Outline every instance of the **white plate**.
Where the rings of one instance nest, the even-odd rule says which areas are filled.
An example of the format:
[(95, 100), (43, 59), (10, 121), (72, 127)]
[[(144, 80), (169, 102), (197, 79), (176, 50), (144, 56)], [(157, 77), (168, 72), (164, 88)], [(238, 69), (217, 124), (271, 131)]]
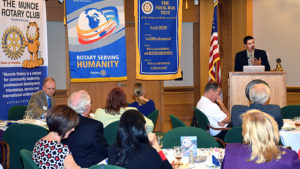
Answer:
[(282, 131), (292, 131), (296, 129), (297, 128), (289, 127), (284, 127), (286, 128), (281, 128)]
[(0, 127), (6, 127), (7, 123), (0, 123)]

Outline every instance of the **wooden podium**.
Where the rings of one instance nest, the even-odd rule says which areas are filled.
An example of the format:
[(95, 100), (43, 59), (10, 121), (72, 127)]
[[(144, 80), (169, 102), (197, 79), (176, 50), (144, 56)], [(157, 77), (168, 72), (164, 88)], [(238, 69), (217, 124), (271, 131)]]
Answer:
[(267, 82), (270, 88), (271, 94), (270, 99), (268, 103), (271, 104), (276, 104), (282, 107), (286, 105), (286, 72), (284, 71), (280, 72), (274, 71), (268, 71), (264, 72), (229, 72), (229, 105), (228, 109), (231, 111), (232, 106), (238, 104), (244, 105), (248, 105), (249, 107), (249, 102), (247, 98), (245, 93), (245, 89), (248, 83), (253, 80), (258, 79), (265, 80), (263, 81)]

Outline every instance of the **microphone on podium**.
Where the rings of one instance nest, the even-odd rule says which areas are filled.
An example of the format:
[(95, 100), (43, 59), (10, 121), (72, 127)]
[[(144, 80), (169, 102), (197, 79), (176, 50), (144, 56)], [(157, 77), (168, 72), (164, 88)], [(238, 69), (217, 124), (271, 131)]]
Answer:
[(276, 66), (275, 71), (283, 71), (281, 63), (281, 59), (279, 58), (277, 58), (276, 61), (277, 65)]

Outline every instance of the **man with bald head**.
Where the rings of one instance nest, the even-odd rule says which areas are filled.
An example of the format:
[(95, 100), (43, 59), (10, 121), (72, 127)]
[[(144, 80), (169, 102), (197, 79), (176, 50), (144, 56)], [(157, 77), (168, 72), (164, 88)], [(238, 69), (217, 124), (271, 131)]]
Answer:
[(88, 118), (91, 108), (91, 99), (88, 93), (84, 90), (80, 90), (71, 94), (68, 101), (68, 105), (75, 111), (77, 112), (80, 119), (79, 124), (74, 131), (70, 134), (68, 138), (62, 141), (62, 142), (68, 146), (73, 156), (76, 163), (83, 168), (87, 168), (100, 162), (107, 157), (107, 153), (108, 145), (104, 137), (103, 132), (103, 124), (99, 121), (92, 119)]
[(232, 124), (234, 126), (240, 126), (242, 125), (242, 121), (240, 115), (251, 109), (257, 109), (266, 113), (272, 116), (273, 116), (277, 123), (280, 130), (283, 125), (283, 122), (282, 117), (280, 112), (280, 108), (278, 105), (268, 104), (267, 103), (270, 97), (270, 89), (266, 84), (260, 83), (252, 86), (249, 91), (249, 96), (251, 103), (249, 107), (245, 105), (234, 105), (231, 112)]
[(46, 114), (47, 111), (52, 108), (55, 104), (54, 96), (56, 88), (56, 84), (54, 79), (52, 77), (48, 77), (43, 80), (43, 85), (42, 90), (40, 90), (33, 94), (30, 99), (28, 103), (27, 110), (28, 110), (32, 111), (35, 119), (43, 118)]

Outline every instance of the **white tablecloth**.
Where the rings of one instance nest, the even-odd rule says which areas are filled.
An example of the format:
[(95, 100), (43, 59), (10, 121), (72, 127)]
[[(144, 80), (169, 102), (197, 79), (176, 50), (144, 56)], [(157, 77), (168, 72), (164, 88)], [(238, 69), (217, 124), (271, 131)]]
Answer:
[(33, 119), (31, 120), (27, 120), (23, 121), (25, 120), (11, 121), (4, 121), (0, 122), (0, 129), (4, 131), (8, 128), (7, 123), (11, 123), (26, 124), (32, 124), (37, 125), (43, 127), (47, 129), (47, 125), (45, 121), (46, 120), (41, 120)]
[[(202, 162), (198, 163), (195, 162), (191, 164), (187, 164), (189, 161), (189, 157), (184, 157), (181, 159), (181, 163), (185, 164), (183, 165), (184, 166), (179, 168), (190, 169), (220, 169), (220, 167), (219, 167), (213, 166), (215, 167), (210, 166), (208, 166), (212, 164), (207, 161)], [(175, 157), (172, 149), (164, 149), (163, 151), (169, 162), (172, 163), (175, 161)], [(198, 152), (201, 149), (198, 149), (197, 154)], [(224, 150), (223, 148), (223, 152), (224, 154)]]
[(298, 127), (296, 127), (295, 122), (289, 119), (283, 119), (284, 124), (280, 132), (280, 136), (282, 144), (285, 146), (290, 146), (292, 149), (293, 150), (297, 152), (300, 148), (300, 128)]
[(300, 148), (300, 128), (296, 128), (295, 130), (289, 131), (285, 131), (281, 130), (280, 132), (280, 136), (282, 144), (285, 146), (290, 146), (294, 151), (298, 152)]

